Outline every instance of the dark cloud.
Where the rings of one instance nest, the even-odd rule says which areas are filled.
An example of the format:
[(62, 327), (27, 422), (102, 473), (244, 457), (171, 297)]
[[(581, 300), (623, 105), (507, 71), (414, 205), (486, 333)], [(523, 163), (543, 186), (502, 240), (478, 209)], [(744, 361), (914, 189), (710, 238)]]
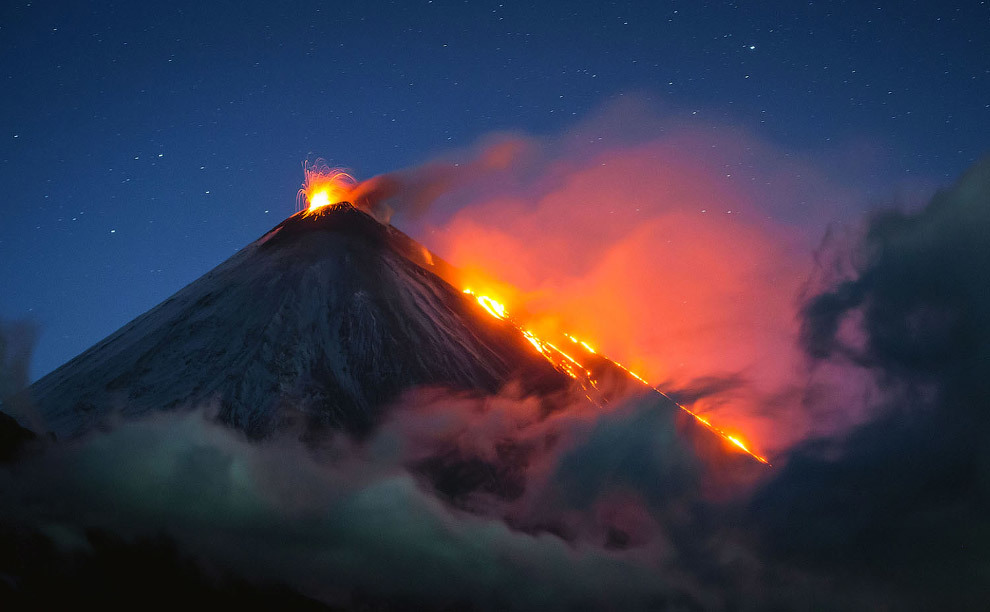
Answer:
[(887, 211), (878, 213), (869, 220), (860, 246), (852, 255), (854, 270), (848, 277), (836, 280), (830, 288), (809, 300), (804, 308), (801, 338), (806, 349), (814, 358), (848, 360), (880, 377), (890, 394), (898, 394), (888, 407), (910, 417), (911, 413), (951, 411), (954, 420), (966, 429), (984, 424), (990, 415), (983, 401), (990, 386), (990, 284), (990, 172), (990, 158), (970, 169), (954, 188), (938, 193), (926, 207), (916, 212)]
[[(81, 589), (79, 566), (113, 566), (155, 555), (165, 577), (179, 574), (181, 588), (222, 598), (243, 581), (268, 594), (289, 588), (298, 601), (315, 600), (347, 608), (370, 604), (386, 609), (666, 609), (712, 609), (725, 605), (722, 579), (679, 569), (679, 556), (699, 558), (712, 541), (682, 508), (696, 486), (690, 453), (673, 430), (673, 420), (655, 403), (641, 397), (599, 416), (579, 407), (542, 418), (533, 414), (533, 400), (511, 395), (478, 399), (425, 389), (408, 397), (378, 434), (360, 444), (340, 435), (305, 445), (289, 434), (258, 443), (213, 422), (204, 411), (158, 414), (60, 444), (0, 472), (0, 518), (9, 542), (32, 540), (52, 563), (18, 564), (19, 554), (0, 554), (3, 570), (15, 585), (49, 578), (71, 589)], [(470, 509), (438, 494), (421, 461), (450, 450), (497, 468), (521, 470), (523, 493), (515, 497), (480, 488), (468, 494), (489, 504)], [(513, 468), (499, 450), (505, 443), (528, 448), (524, 463)], [(33, 592), (14, 591), (28, 600)]]
[(803, 310), (802, 340), (807, 351), (817, 359), (852, 363), (872, 373), (882, 394), (871, 407), (877, 416), (845, 437), (807, 442), (793, 453), (787, 466), (753, 501), (754, 514), (774, 554), (822, 571), (847, 571), (890, 589), (894, 602), (911, 607), (977, 608), (990, 598), (985, 562), (990, 554), (990, 403), (990, 192), (990, 160), (985, 160), (967, 172), (953, 188), (940, 192), (921, 211), (883, 211), (869, 219), (857, 250), (847, 255), (852, 273), (835, 280), (829, 288), (809, 300)]
[(40, 532), (4, 524), (0, 529), (0, 598), (7, 610), (86, 608), (116, 610), (141, 608), (155, 610), (175, 609), (196, 601), (196, 607), (221, 607), (240, 610), (267, 609), (323, 610), (327, 607), (279, 585), (257, 584), (215, 570), (210, 571), (178, 549), (175, 541), (163, 536), (144, 537), (128, 540), (108, 531), (89, 529), (79, 534), (79, 542), (86, 549), (67, 552), (55, 544), (51, 538)]

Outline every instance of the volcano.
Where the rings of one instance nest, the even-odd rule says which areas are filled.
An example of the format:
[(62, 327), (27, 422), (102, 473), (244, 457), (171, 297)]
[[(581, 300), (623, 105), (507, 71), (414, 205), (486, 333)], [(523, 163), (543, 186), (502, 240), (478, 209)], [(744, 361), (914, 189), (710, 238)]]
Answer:
[(306, 436), (337, 429), (360, 439), (372, 432), (403, 393), (422, 386), (487, 396), (511, 385), (514, 393), (537, 397), (545, 414), (576, 400), (602, 406), (632, 393), (648, 394), (660, 409), (674, 412), (680, 432), (698, 448), (735, 447), (763, 464), (768, 461), (748, 449), (743, 442), (663, 394), (634, 373), (571, 336), (563, 349), (510, 320), (500, 303), (450, 284), (459, 277), (455, 268), (400, 231), (359, 208), (344, 202), (296, 213), (182, 290), (42, 379), (28, 390), (50, 433), (60, 440), (111, 426), (114, 421), (162, 410), (209, 408), (221, 422), (258, 439), (289, 428), (301, 429)]
[(358, 436), (369, 432), (380, 419), (384, 408), (405, 390), (424, 384), (491, 394), (510, 381), (518, 382), (526, 393), (549, 395), (566, 389), (572, 382), (544, 360), (510, 324), (485, 316), (473, 300), (441, 278), (451, 266), (406, 235), (345, 202), (319, 210), (319, 214), (295, 214), (185, 288), (34, 384), (29, 390), (49, 429), (59, 438), (72, 437), (116, 419), (157, 411), (213, 405), (219, 420), (259, 439), (284, 426), (341, 429)]

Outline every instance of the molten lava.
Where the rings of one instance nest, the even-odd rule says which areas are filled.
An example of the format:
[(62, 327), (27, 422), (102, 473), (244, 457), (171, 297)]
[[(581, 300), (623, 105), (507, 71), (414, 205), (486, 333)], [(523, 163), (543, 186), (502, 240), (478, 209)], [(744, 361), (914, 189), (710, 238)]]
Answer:
[(341, 168), (331, 168), (323, 159), (318, 159), (312, 164), (304, 163), (305, 180), (297, 196), (297, 208), (306, 211), (306, 215), (313, 214), (317, 211), (329, 206), (349, 201), (351, 194), (357, 183), (353, 176)]
[(474, 295), (480, 305), (493, 316), (500, 319), (506, 319), (506, 310), (504, 305), (485, 295), (475, 295), (473, 291), (469, 288), (464, 290), (465, 294)]
[[(571, 355), (565, 352), (552, 343), (537, 337), (533, 331), (518, 324), (508, 317), (507, 310), (503, 304), (487, 295), (479, 295), (469, 288), (463, 292), (473, 297), (484, 310), (497, 319), (508, 321), (521, 332), (526, 340), (558, 370), (580, 383), (590, 401), (598, 403), (591, 394), (599, 391), (598, 382), (594, 377), (592, 371)], [(564, 334), (571, 342), (591, 355), (606, 360), (665, 398), (693, 417), (696, 421), (734, 447), (742, 451), (761, 463), (769, 465), (769, 461), (764, 457), (751, 450), (745, 442), (737, 435), (732, 434), (714, 425), (706, 418), (682, 405), (640, 376), (619, 363), (597, 353), (589, 344), (570, 335)]]

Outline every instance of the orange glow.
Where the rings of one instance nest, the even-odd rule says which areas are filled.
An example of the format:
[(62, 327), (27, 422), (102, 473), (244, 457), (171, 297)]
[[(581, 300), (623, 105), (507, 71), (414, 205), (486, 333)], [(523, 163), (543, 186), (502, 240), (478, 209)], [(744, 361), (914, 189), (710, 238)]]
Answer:
[[(580, 383), (590, 401), (597, 403), (588, 393), (599, 390), (597, 381), (593, 377), (593, 373), (574, 357), (552, 343), (538, 337), (535, 332), (519, 325), (508, 316), (505, 306), (500, 302), (486, 295), (480, 295), (468, 288), (462, 291), (471, 296), (492, 316), (498, 319), (507, 321), (520, 331), (525, 339), (559, 371)], [(619, 363), (600, 355), (613, 365), (623, 370), (632, 377), (662, 396), (693, 417), (696, 421), (731, 445), (763, 464), (770, 465), (767, 459), (751, 450), (745, 442), (737, 435), (731, 435), (724, 430), (714, 425), (706, 418), (682, 405), (640, 376)], [(596, 351), (587, 343), (565, 333), (564, 335), (575, 344), (581, 346), (591, 354), (597, 355)]]
[(305, 209), (307, 215), (312, 214), (321, 209), (331, 205), (348, 202), (357, 183), (353, 176), (341, 168), (331, 168), (323, 160), (319, 159), (311, 165), (304, 164), (305, 181), (297, 197), (297, 206), (301, 209)]
[(493, 316), (500, 319), (506, 319), (506, 310), (503, 304), (485, 295), (475, 295), (471, 289), (465, 289), (463, 292), (474, 296), (480, 305)]
[[(689, 406), (731, 430), (745, 432), (744, 442), (773, 454), (802, 439), (815, 424), (796, 402), (771, 416), (764, 406), (790, 392), (804, 376), (794, 304), (808, 282), (804, 227), (768, 210), (774, 201), (791, 201), (794, 185), (774, 171), (772, 188), (727, 177), (725, 168), (751, 154), (752, 143), (744, 138), (724, 152), (725, 137), (713, 142), (692, 131), (637, 144), (596, 145), (581, 156), (552, 153), (531, 183), (528, 172), (512, 172), (506, 179), (511, 188), (480, 183), (477, 190), (460, 192), (455, 215), (436, 214), (430, 247), (465, 273), (453, 284), (501, 299), (511, 315), (542, 339), (551, 339), (580, 360), (591, 361), (582, 340), (598, 354), (619, 360), (641, 379), (700, 398)], [(708, 381), (726, 381), (716, 390)]]

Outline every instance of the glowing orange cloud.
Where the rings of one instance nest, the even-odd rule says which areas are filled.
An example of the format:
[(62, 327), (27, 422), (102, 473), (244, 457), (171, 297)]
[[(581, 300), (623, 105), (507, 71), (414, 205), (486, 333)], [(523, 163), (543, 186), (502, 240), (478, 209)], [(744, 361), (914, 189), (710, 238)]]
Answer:
[[(460, 284), (504, 303), (518, 321), (539, 338), (573, 334), (677, 397), (689, 397), (685, 410), (719, 425), (723, 437), (748, 452), (750, 439), (761, 449), (779, 451), (807, 433), (797, 400), (789, 414), (773, 413), (771, 405), (808, 375), (796, 339), (795, 305), (809, 270), (813, 243), (821, 229), (777, 221), (790, 215), (772, 189), (784, 190), (789, 197), (800, 189), (783, 178), (763, 181), (763, 189), (729, 175), (727, 159), (756, 147), (737, 134), (714, 138), (688, 130), (630, 145), (617, 144), (588, 154), (557, 153), (546, 162), (537, 179), (527, 184), (516, 175), (505, 178), (514, 190), (481, 189), (448, 218), (437, 219), (429, 232), (431, 246), (466, 273)], [(730, 153), (722, 156), (708, 141), (723, 145)]]
[(732, 444), (753, 444), (773, 455), (811, 432), (823, 433), (852, 423), (841, 415), (824, 424), (819, 414), (835, 414), (849, 397), (830, 392), (823, 400), (821, 381), (850, 373), (825, 371), (819, 366), (812, 374), (797, 343), (797, 307), (812, 268), (812, 254), (837, 203), (862, 200), (821, 172), (813, 162), (726, 125), (673, 123), (625, 102), (561, 135), (542, 139), (501, 134), (452, 156), (372, 178), (355, 185), (349, 175), (338, 175), (340, 191), (320, 191), (326, 171), (317, 172), (300, 193), (313, 208), (345, 198), (387, 223), (393, 210), (415, 223), (411, 232), (461, 270), (461, 276), (447, 281), (493, 300), (482, 304), (494, 317), (510, 310), (538, 351), (549, 347), (538, 339), (574, 334), (585, 342), (585, 349), (613, 357), (678, 400), (695, 416), (717, 422)]

